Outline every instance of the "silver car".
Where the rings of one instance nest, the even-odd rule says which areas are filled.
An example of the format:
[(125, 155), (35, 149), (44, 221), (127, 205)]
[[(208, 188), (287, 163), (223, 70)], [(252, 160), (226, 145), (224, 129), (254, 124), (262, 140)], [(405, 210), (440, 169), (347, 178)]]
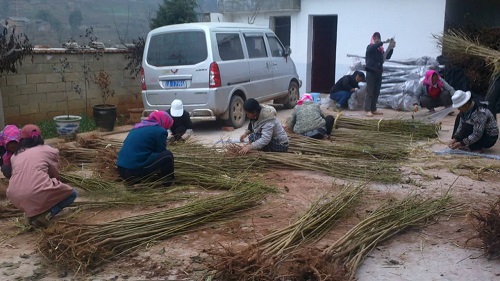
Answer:
[(227, 125), (237, 128), (242, 126), (245, 120), (244, 101), (249, 98), (254, 98), (261, 102), (273, 100), (287, 108), (294, 108), (299, 97), (299, 89), (301, 85), (294, 63), (290, 57), (291, 49), (284, 47), (274, 33), (268, 28), (244, 24), (224, 23), (190, 23), (160, 27), (149, 32), (144, 51), (141, 74), (142, 96), (145, 110), (167, 110), (174, 99), (181, 99), (192, 120), (226, 120)]

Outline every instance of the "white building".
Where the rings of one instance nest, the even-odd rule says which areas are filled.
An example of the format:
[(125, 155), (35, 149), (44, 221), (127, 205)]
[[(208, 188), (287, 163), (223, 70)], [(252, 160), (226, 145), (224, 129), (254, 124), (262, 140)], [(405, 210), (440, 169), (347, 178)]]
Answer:
[(211, 15), (211, 21), (222, 21), (250, 23), (269, 27), (274, 30), (285, 45), (289, 44), (292, 50), (292, 56), (303, 84), (300, 92), (328, 92), (333, 83), (348, 72), (353, 59), (346, 55), (351, 54), (364, 56), (372, 34), (376, 31), (380, 32), (383, 40), (394, 36), (397, 43), (392, 59), (405, 59), (426, 56), (437, 57), (441, 53), (432, 34), (440, 34), (444, 31), (446, 0), (421, 0), (417, 1), (407, 0), (295, 0), (219, 0), (219, 12)]

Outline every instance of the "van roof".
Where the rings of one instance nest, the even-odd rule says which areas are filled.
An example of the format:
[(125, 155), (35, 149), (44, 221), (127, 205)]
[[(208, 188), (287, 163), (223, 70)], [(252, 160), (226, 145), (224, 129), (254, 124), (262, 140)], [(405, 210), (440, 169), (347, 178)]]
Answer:
[(196, 23), (189, 23), (170, 25), (160, 27), (150, 31), (153, 33), (173, 30), (198, 29), (208, 30), (215, 29), (234, 28), (255, 29), (261, 30), (263, 29), (270, 30), (268, 27), (248, 24), (239, 23), (225, 22), (198, 22)]

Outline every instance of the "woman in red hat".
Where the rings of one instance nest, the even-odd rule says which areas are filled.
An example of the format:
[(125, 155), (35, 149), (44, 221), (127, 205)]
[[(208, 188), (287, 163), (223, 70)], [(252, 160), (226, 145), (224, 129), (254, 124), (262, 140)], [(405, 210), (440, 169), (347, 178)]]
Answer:
[(12, 173), (7, 191), (7, 196), (14, 206), (24, 211), (27, 218), (30, 224), (35, 227), (46, 227), (51, 219), (64, 208), (72, 204), (77, 196), (77, 192), (70, 186), (60, 182), (58, 166), (59, 158), (59, 152), (57, 149), (45, 144), (39, 128), (36, 125), (30, 124), (24, 126), (21, 130), (19, 146), (14, 154), (11, 158), (12, 168)]

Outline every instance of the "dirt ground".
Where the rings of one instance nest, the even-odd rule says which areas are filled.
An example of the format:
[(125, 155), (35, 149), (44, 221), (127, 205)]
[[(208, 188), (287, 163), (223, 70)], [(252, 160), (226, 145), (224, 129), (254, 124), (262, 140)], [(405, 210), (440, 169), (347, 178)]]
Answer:
[[(468, 240), (476, 235), (472, 219), (466, 214), (470, 211), (485, 208), (500, 196), (500, 161), (482, 158), (451, 155), (435, 155), (433, 151), (444, 149), (451, 134), (454, 116), (448, 116), (443, 119), (439, 140), (414, 143), (411, 158), (402, 164), (402, 183), (390, 185), (372, 184), (363, 196), (362, 202), (354, 211), (354, 217), (344, 220), (315, 246), (321, 248), (329, 245), (358, 222), (363, 215), (377, 207), (384, 199), (393, 197), (400, 198), (412, 192), (436, 197), (450, 189), (455, 201), (466, 204), (466, 211), (462, 214), (439, 218), (423, 229), (407, 231), (384, 242), (368, 255), (357, 273), (358, 280), (500, 280), (500, 260), (486, 260), (478, 240)], [(263, 175), (267, 182), (277, 186), (281, 193), (268, 196), (261, 205), (226, 221), (208, 225), (198, 230), (163, 241), (107, 264), (84, 275), (75, 276), (70, 272), (57, 269), (39, 253), (36, 245), (40, 235), (36, 232), (24, 232), (18, 219), (14, 218), (0, 220), (0, 280), (201, 280), (208, 273), (206, 264), (212, 259), (208, 252), (226, 245), (240, 250), (274, 230), (286, 226), (306, 210), (310, 204), (322, 196), (335, 193), (347, 182), (315, 172), (301, 171), (273, 170)], [(216, 142), (221, 139), (237, 139), (244, 128), (230, 132), (220, 131), (215, 125), (197, 124), (195, 138), (208, 144)], [(130, 209), (96, 210), (87, 217), (93, 221), (106, 221), (148, 211), (138, 207)], [(402, 113), (383, 109), (385, 119), (397, 116), (407, 117), (412, 113)], [(485, 153), (500, 155), (500, 143)], [(282, 110), (278, 114), (282, 122), (291, 111)], [(65, 211), (61, 216), (69, 216), (76, 212), (75, 207)], [(349, 112), (345, 115), (362, 117), (362, 112)], [(107, 136), (113, 138), (123, 139), (126, 133)], [(479, 171), (471, 171), (470, 167), (484, 168)], [(418, 112), (416, 116), (426, 116), (427, 112)], [(5, 188), (6, 182), (2, 181), (0, 185)], [(169, 207), (175, 203), (165, 203)]]

